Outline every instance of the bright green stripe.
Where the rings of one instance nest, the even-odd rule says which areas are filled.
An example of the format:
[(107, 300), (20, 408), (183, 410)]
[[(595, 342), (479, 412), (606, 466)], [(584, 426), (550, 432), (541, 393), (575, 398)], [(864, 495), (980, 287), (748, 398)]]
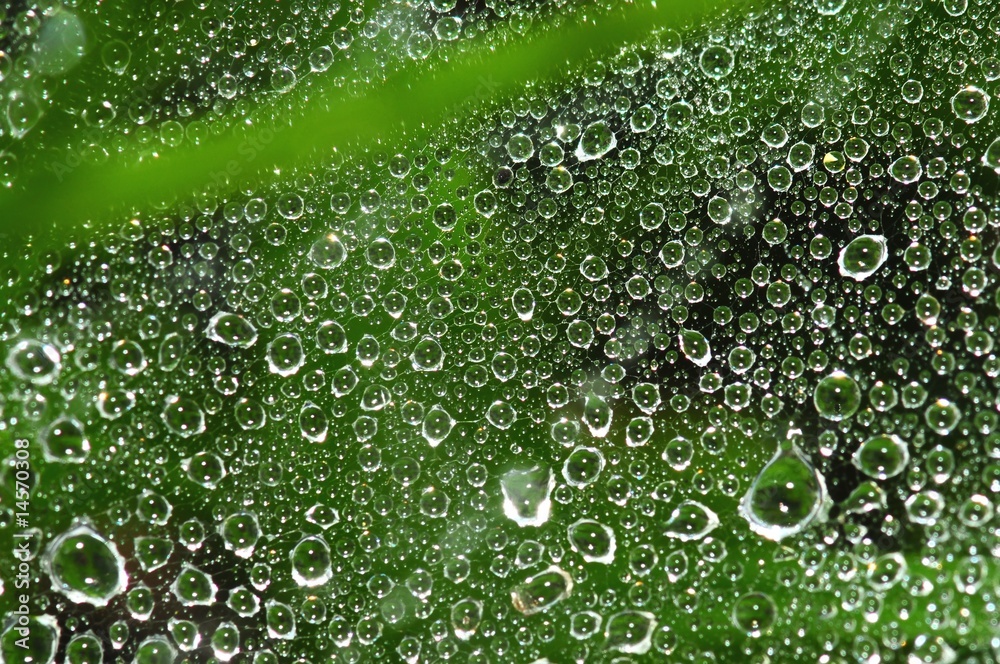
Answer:
[[(559, 77), (583, 62), (638, 39), (655, 27), (691, 25), (730, 4), (732, 0), (673, 0), (656, 6), (628, 4), (608, 15), (599, 10), (578, 9), (574, 20), (562, 19), (567, 25), (535, 27), (529, 35), (495, 48), (476, 47), (457, 61), (428, 69), (425, 63), (415, 63), (391, 78), (389, 82), (358, 99), (331, 84), (309, 91), (310, 99), (302, 104), (302, 114), (285, 122), (266, 145), (257, 128), (244, 123), (199, 145), (186, 144), (174, 150), (165, 148), (160, 158), (136, 165), (113, 160), (101, 165), (83, 165), (59, 179), (49, 170), (26, 175), (24, 189), (0, 194), (0, 230), (17, 235), (58, 226), (69, 230), (85, 221), (106, 218), (108, 214), (187, 196), (213, 182), (231, 165), (238, 167), (241, 178), (296, 166), (339, 148), (400, 137), (402, 130), (420, 130), (437, 125), (458, 106), (481, 106), (529, 81)], [(254, 115), (269, 119), (273, 110), (263, 106)]]

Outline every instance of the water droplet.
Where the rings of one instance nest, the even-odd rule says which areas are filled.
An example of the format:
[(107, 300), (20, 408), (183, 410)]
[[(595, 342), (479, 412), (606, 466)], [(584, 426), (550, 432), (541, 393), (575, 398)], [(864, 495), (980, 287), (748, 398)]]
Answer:
[(257, 331), (254, 325), (241, 316), (227, 312), (220, 312), (212, 317), (206, 330), (206, 336), (213, 341), (235, 347), (246, 348), (253, 346), (257, 339)]
[(470, 639), (476, 632), (482, 619), (483, 605), (481, 601), (473, 599), (463, 599), (452, 605), (450, 614), (452, 627), (456, 636), (459, 640), (466, 641)]
[(862, 281), (873, 275), (887, 261), (888, 255), (886, 238), (881, 235), (862, 235), (852, 240), (839, 254), (838, 263), (841, 276), (850, 277), (858, 281)]
[(862, 444), (852, 457), (852, 461), (855, 466), (867, 475), (876, 479), (883, 480), (899, 475), (906, 467), (910, 458), (907, 444), (895, 434), (879, 434), (871, 437)]
[(326, 441), (329, 423), (327, 416), (321, 408), (312, 402), (306, 401), (300, 409), (299, 418), (299, 429), (302, 436), (307, 440), (313, 443), (322, 443)]
[(332, 576), (331, 560), (329, 547), (324, 539), (318, 536), (307, 536), (297, 543), (290, 554), (293, 580), (301, 587), (313, 587), (325, 584)]
[(424, 418), (422, 429), (423, 436), (432, 447), (437, 447), (449, 434), (452, 430), (455, 424), (454, 420), (448, 412), (438, 405), (434, 405), (427, 412)]
[(173, 594), (183, 606), (211, 606), (214, 602), (218, 588), (213, 581), (210, 575), (185, 562), (170, 588)]
[(161, 417), (167, 428), (173, 433), (182, 437), (187, 438), (203, 433), (205, 429), (205, 415), (199, 405), (191, 399), (172, 395), (166, 399)]
[(740, 503), (739, 513), (749, 524), (752, 531), (768, 539), (778, 541), (800, 532), (823, 513), (827, 506), (828, 500), (824, 478), (813, 467), (798, 447), (793, 443), (778, 451), (763, 468)]
[(962, 416), (961, 412), (955, 404), (946, 399), (938, 399), (927, 407), (924, 414), (924, 419), (928, 426), (936, 433), (940, 435), (947, 435), (953, 431), (960, 421)]
[(60, 535), (49, 544), (43, 562), (49, 574), (54, 588), (75, 603), (85, 603), (100, 607), (106, 606), (111, 599), (124, 591), (128, 583), (124, 560), (112, 543), (87, 524), (79, 524)]
[(111, 72), (120, 75), (125, 72), (129, 64), (131, 56), (131, 49), (125, 42), (118, 40), (110, 40), (105, 42), (101, 49), (101, 56), (102, 64)]
[(366, 254), (369, 265), (379, 270), (386, 270), (395, 265), (396, 259), (394, 246), (387, 238), (378, 238), (371, 243), (368, 248)]
[(978, 121), (986, 115), (989, 109), (990, 95), (978, 87), (969, 86), (956, 93), (950, 100), (952, 111), (958, 119), (970, 124)]
[(704, 367), (712, 360), (712, 352), (708, 339), (701, 333), (697, 331), (682, 328), (678, 335), (679, 342), (681, 350), (687, 358), (697, 366)]
[(345, 261), (347, 254), (346, 249), (336, 234), (330, 233), (315, 241), (309, 252), (309, 257), (313, 264), (321, 269), (330, 270), (339, 266)]
[(522, 133), (516, 133), (508, 140), (507, 147), (508, 154), (515, 163), (522, 163), (527, 161), (534, 155), (534, 146), (530, 137)]
[(658, 622), (652, 613), (641, 611), (628, 610), (616, 613), (608, 619), (605, 631), (606, 648), (623, 653), (642, 655), (648, 653), (652, 647), (652, 638)]
[(983, 164), (992, 169), (1000, 176), (1000, 136), (991, 142), (983, 156), (982, 159)]
[(6, 365), (19, 380), (26, 380), (36, 385), (48, 385), (58, 376), (61, 369), (61, 356), (59, 352), (54, 346), (33, 340), (23, 340), (15, 345), (7, 354)]
[(583, 162), (601, 158), (618, 144), (614, 133), (603, 120), (591, 124), (583, 130), (575, 155), (579, 161)]
[[(581, 275), (589, 281), (594, 282), (600, 281), (606, 278), (609, 273), (607, 265), (604, 260), (597, 256), (589, 255), (581, 262), (580, 269)], [(1000, 148), (998, 148), (998, 158), (1000, 158)], [(1000, 143), (1000, 138), (997, 142)]]
[(831, 421), (841, 421), (854, 415), (861, 403), (861, 391), (854, 379), (842, 371), (834, 371), (834, 372), (820, 380), (815, 389), (813, 399), (815, 407), (820, 416)]
[(728, 76), (733, 70), (735, 63), (735, 57), (732, 51), (727, 47), (720, 45), (712, 45), (705, 48), (702, 52), (699, 59), (699, 66), (704, 73), (711, 78), (717, 80)]
[(346, 353), (348, 349), (347, 336), (346, 332), (339, 322), (331, 321), (325, 321), (318, 326), (315, 337), (318, 348), (327, 354), (335, 354)]
[(228, 621), (224, 621), (218, 625), (211, 639), (211, 645), (215, 658), (222, 662), (228, 662), (241, 651), (240, 644), (240, 633), (236, 625)]
[(291, 333), (284, 333), (275, 337), (268, 345), (266, 356), (270, 372), (285, 377), (296, 374), (305, 362), (305, 353), (298, 335)]
[(605, 465), (605, 460), (603, 455), (598, 449), (590, 447), (578, 447), (569, 454), (564, 463), (562, 474), (568, 484), (573, 487), (582, 488), (591, 484), (598, 479)]
[(716, 223), (721, 225), (725, 225), (730, 223), (732, 219), (732, 207), (727, 200), (719, 196), (714, 196), (708, 201), (707, 211), (709, 218)]
[[(93, 632), (89, 631), (83, 634), (77, 634), (71, 638), (66, 647), (66, 664), (102, 664), (104, 651), (101, 641)], [(39, 663), (45, 661), (44, 659), (38, 659)]]
[(40, 434), (39, 438), (45, 457), (48, 461), (63, 463), (81, 463), (86, 460), (91, 449), (91, 445), (84, 432), (83, 424), (74, 418), (63, 416), (56, 420)]
[(733, 606), (732, 617), (734, 625), (749, 636), (754, 638), (758, 638), (769, 632), (774, 623), (777, 616), (777, 607), (769, 595), (759, 592), (751, 592), (740, 597)]
[(451, 501), (451, 499), (445, 491), (433, 487), (429, 487), (421, 493), (420, 504), (420, 510), (422, 514), (431, 518), (443, 518), (447, 516)]
[(923, 173), (923, 169), (917, 157), (911, 155), (898, 158), (890, 165), (889, 170), (890, 175), (897, 181), (903, 184), (910, 184), (919, 180)]
[(583, 419), (593, 437), (598, 438), (602, 438), (606, 437), (611, 427), (613, 412), (610, 405), (606, 402), (604, 398), (594, 394), (589, 394), (586, 398), (584, 406)]
[(272, 639), (281, 640), (290, 640), (295, 638), (296, 634), (296, 626), (294, 613), (288, 605), (274, 600), (268, 600), (265, 606), (265, 612), (268, 637)]
[(515, 586), (511, 591), (511, 595), (514, 608), (524, 615), (529, 616), (546, 611), (555, 605), (571, 596), (573, 588), (573, 581), (569, 574), (557, 566), (553, 565), (541, 573), (529, 577), (523, 582)]
[(255, 546), (261, 535), (261, 531), (256, 516), (247, 512), (240, 512), (229, 516), (219, 525), (219, 533), (222, 537), (225, 548), (241, 558), (249, 558), (253, 553)]
[(687, 500), (674, 509), (666, 525), (664, 533), (666, 536), (684, 541), (700, 540), (721, 524), (716, 513), (697, 501)]
[(525, 288), (519, 288), (512, 293), (511, 298), (511, 303), (514, 310), (520, 320), (525, 321), (530, 321), (533, 316), (535, 308), (535, 300), (531, 291)]
[(519, 527), (540, 526), (548, 521), (551, 511), (551, 494), (556, 481), (548, 466), (536, 465), (528, 469), (515, 469), (507, 472), (501, 479), (501, 486), (503, 497), (503, 507), (505, 516), (515, 522)]
[(605, 564), (609, 564), (613, 562), (616, 549), (616, 540), (614, 532), (611, 528), (593, 520), (587, 519), (581, 519), (570, 525), (567, 530), (569, 542), (574, 551), (579, 552), (585, 561)]
[(443, 366), (445, 358), (445, 353), (437, 339), (430, 336), (425, 336), (415, 345), (410, 357), (412, 366), (415, 371), (420, 371), (433, 372), (441, 370)]
[(189, 620), (184, 620), (173, 618), (168, 619), (168, 631), (180, 650), (184, 652), (189, 652), (198, 648), (200, 644), (201, 638), (197, 625)]
[(136, 557), (143, 571), (153, 571), (165, 565), (169, 558), (173, 550), (173, 544), (169, 539), (154, 537), (136, 537), (134, 543), (134, 549)]
[(492, 403), (486, 411), (486, 420), (494, 427), (500, 430), (504, 430), (508, 429), (513, 425), (517, 418), (517, 412), (509, 402), (499, 400)]

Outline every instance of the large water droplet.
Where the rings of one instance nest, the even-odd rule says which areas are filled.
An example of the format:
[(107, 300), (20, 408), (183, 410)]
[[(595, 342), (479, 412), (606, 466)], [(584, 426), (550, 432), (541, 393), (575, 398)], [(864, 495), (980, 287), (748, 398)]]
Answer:
[(706, 366), (712, 360), (712, 352), (708, 339), (701, 333), (697, 331), (682, 328), (678, 335), (679, 342), (681, 350), (688, 359), (696, 365), (700, 367)]
[(410, 357), (414, 371), (425, 371), (430, 372), (439, 371), (443, 366), (445, 358), (445, 353), (437, 339), (430, 336), (424, 336), (414, 347)]
[(733, 606), (732, 615), (734, 625), (749, 636), (758, 638), (769, 631), (773, 625), (777, 616), (777, 608), (773, 600), (767, 594), (759, 592), (751, 592), (740, 597)]
[(124, 560), (112, 543), (87, 524), (79, 524), (60, 535), (49, 544), (43, 561), (55, 589), (74, 602), (103, 607), (114, 597), (124, 591), (128, 583)]
[(861, 391), (854, 379), (842, 371), (834, 371), (834, 372), (820, 380), (815, 389), (813, 401), (816, 409), (821, 417), (834, 421), (840, 421), (850, 417), (859, 409), (861, 401)]
[(990, 95), (976, 86), (968, 86), (961, 90), (952, 97), (950, 102), (953, 113), (958, 119), (970, 124), (979, 121), (987, 114), (990, 102)]
[(448, 412), (438, 405), (434, 405), (428, 411), (424, 418), (422, 429), (423, 436), (432, 447), (437, 447), (449, 434), (452, 430), (455, 424), (454, 420)]
[(241, 558), (249, 558), (253, 553), (256, 544), (261, 535), (261, 530), (255, 515), (245, 512), (240, 512), (229, 516), (219, 525), (219, 532), (222, 537), (225, 548)]
[(652, 640), (657, 621), (654, 615), (649, 612), (629, 610), (614, 614), (608, 619), (605, 631), (606, 647), (611, 650), (629, 654), (636, 654), (640, 655), (648, 653), (652, 647)]
[(452, 605), (450, 614), (452, 627), (456, 637), (460, 640), (467, 641), (476, 633), (483, 616), (483, 603), (475, 599), (467, 598), (459, 601)]
[(173, 433), (185, 438), (194, 436), (203, 433), (205, 429), (205, 415), (199, 405), (192, 399), (172, 395), (167, 397), (161, 417), (168, 429)]
[(604, 398), (590, 393), (586, 398), (584, 406), (583, 419), (593, 437), (598, 438), (602, 438), (606, 437), (611, 427), (613, 412), (610, 405), (606, 402)]
[(735, 62), (735, 58), (733, 52), (725, 46), (716, 44), (706, 47), (702, 52), (699, 59), (699, 65), (702, 71), (708, 76), (713, 79), (720, 79), (726, 77), (732, 72)]
[(290, 554), (293, 580), (300, 586), (307, 587), (313, 587), (321, 585), (329, 581), (332, 576), (330, 550), (325, 540), (318, 536), (307, 536), (297, 543)]
[(983, 164), (992, 169), (998, 174), (1000, 174), (1000, 136), (991, 142), (984, 154), (982, 158)]
[(227, 312), (220, 312), (211, 318), (205, 334), (210, 340), (236, 347), (247, 348), (253, 346), (257, 339), (257, 331), (254, 325), (241, 316)]
[(66, 664), (102, 664), (104, 651), (101, 640), (91, 631), (81, 634), (77, 634), (71, 638), (66, 647)]
[(184, 606), (209, 606), (213, 604), (218, 589), (211, 576), (203, 571), (185, 562), (171, 586), (171, 590), (180, 603)]
[(309, 252), (309, 257), (313, 264), (322, 269), (330, 270), (340, 266), (346, 258), (347, 252), (343, 244), (337, 236), (331, 233), (318, 239), (312, 246)]
[(23, 340), (14, 346), (7, 354), (6, 365), (18, 380), (26, 380), (37, 385), (46, 385), (52, 382), (58, 375), (61, 369), (61, 356), (59, 352), (54, 346), (33, 340)]
[(268, 600), (265, 606), (265, 612), (267, 628), (267, 633), (269, 638), (279, 640), (290, 640), (295, 638), (296, 634), (296, 625), (294, 613), (288, 605), (274, 600)]
[(523, 582), (512, 589), (511, 595), (514, 608), (523, 614), (527, 616), (546, 611), (572, 594), (573, 582), (569, 574), (554, 564), (544, 571), (528, 578)]
[(857, 281), (863, 281), (875, 273), (884, 264), (888, 257), (886, 238), (881, 235), (863, 235), (854, 239), (845, 247), (841, 251), (838, 258), (838, 265), (841, 276), (850, 277)]
[(562, 474), (568, 484), (573, 487), (582, 488), (596, 481), (604, 468), (605, 460), (603, 455), (598, 449), (590, 447), (578, 447), (569, 454), (564, 463)]
[(697, 501), (687, 500), (674, 509), (666, 525), (664, 535), (684, 541), (700, 540), (721, 524), (717, 514), (707, 507)]
[(919, 180), (923, 173), (922, 167), (918, 158), (911, 155), (901, 157), (897, 159), (890, 165), (889, 170), (890, 175), (897, 181), (903, 184), (910, 184)]
[(85, 434), (83, 424), (74, 418), (65, 416), (58, 419), (42, 432), (39, 438), (46, 460), (62, 463), (83, 463), (87, 458), (91, 448), (90, 443)]
[(305, 353), (298, 335), (291, 333), (286, 333), (276, 336), (269, 344), (266, 353), (269, 371), (283, 377), (293, 375), (299, 371), (305, 361)]
[(617, 142), (614, 132), (602, 120), (591, 124), (583, 131), (575, 154), (578, 160), (582, 162), (598, 159), (602, 157), (616, 146)]
[(525, 470), (517, 469), (509, 471), (501, 478), (504, 514), (520, 527), (540, 526), (548, 521), (551, 511), (551, 493), (555, 485), (555, 479), (551, 471), (547, 466), (537, 465)]
[(572, 548), (581, 554), (585, 561), (609, 564), (613, 561), (616, 548), (616, 538), (613, 530), (609, 527), (591, 519), (581, 519), (570, 525), (567, 531), (569, 541)]
[(747, 520), (752, 531), (768, 539), (777, 541), (798, 533), (825, 511), (828, 500), (824, 478), (808, 461), (797, 445), (791, 443), (778, 451), (761, 471), (740, 503), (739, 514)]
[(867, 475), (876, 479), (883, 480), (899, 475), (906, 467), (910, 458), (907, 444), (895, 434), (879, 434), (871, 437), (862, 444), (852, 457), (852, 461), (855, 466)]

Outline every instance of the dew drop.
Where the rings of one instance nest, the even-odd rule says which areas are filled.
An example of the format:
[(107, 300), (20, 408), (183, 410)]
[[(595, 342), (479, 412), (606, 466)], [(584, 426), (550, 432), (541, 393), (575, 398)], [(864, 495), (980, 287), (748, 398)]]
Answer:
[(552, 505), (551, 494), (555, 484), (555, 478), (549, 467), (542, 465), (536, 465), (526, 469), (515, 469), (509, 471), (501, 477), (501, 488), (503, 496), (503, 508), (505, 516), (513, 521), (520, 527), (534, 527), (541, 526), (549, 520)]
[(824, 478), (815, 469), (796, 445), (792, 443), (781, 450), (765, 465), (740, 503), (739, 514), (747, 520), (752, 531), (768, 539), (779, 541), (800, 532), (821, 515), (826, 508), (828, 500)]
[(849, 277), (857, 281), (863, 281), (879, 270), (888, 258), (888, 252), (886, 238), (881, 235), (862, 235), (853, 239), (840, 253), (838, 259), (838, 265), (841, 276)]
[(43, 562), (48, 571), (53, 587), (73, 602), (102, 607), (126, 589), (128, 582), (124, 559), (118, 552), (116, 546), (87, 524), (79, 524), (58, 536), (48, 545)]

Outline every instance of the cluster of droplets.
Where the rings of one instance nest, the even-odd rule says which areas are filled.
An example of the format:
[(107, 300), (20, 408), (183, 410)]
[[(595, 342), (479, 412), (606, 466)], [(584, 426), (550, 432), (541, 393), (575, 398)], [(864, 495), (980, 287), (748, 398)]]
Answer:
[[(31, 532), (37, 556), (32, 645), (37, 660), (167, 662), (182, 654), (257, 663), (333, 657), (343, 661), (603, 661), (655, 653), (678, 661), (769, 654), (777, 661), (880, 661), (902, 651), (914, 662), (953, 662), (959, 650), (989, 659), (996, 629), (985, 616), (997, 598), (995, 504), (1000, 487), (996, 276), (1000, 265), (995, 194), (1000, 148), (990, 109), (1000, 71), (995, 55), (1000, 21), (986, 5), (952, 0), (921, 10), (829, 0), (802, 0), (791, 14), (772, 9), (696, 38), (666, 30), (584, 70), (556, 91), (526, 93), (492, 116), (467, 118), (423, 148), (339, 158), (240, 198), (203, 197), (167, 218), (135, 218), (16, 298), (5, 328), (4, 436), (26, 436), (37, 453), (33, 502), (54, 504), (53, 528)], [(378, 25), (338, 6), (373, 45), (384, 31), (416, 58), (465, 32), (476, 18), (436, 0), (402, 26), (433, 22), (432, 33)], [(6, 624), (1, 653), (14, 662), (16, 630)], [(516, 35), (530, 29), (527, 12), (503, 17)], [(129, 64), (122, 48), (110, 41), (107, 57)]]
[[(125, 10), (113, 16), (96, 6), (27, 3), (3, 10), (0, 23), (0, 186), (19, 187), (25, 174), (43, 166), (61, 181), (82, 164), (103, 162), (122, 150), (137, 161), (183, 146), (197, 146), (217, 132), (244, 119), (246, 104), (276, 104), (273, 118), (257, 117), (260, 135), (241, 149), (240, 160), (251, 166), (262, 149), (272, 141), (281, 111), (295, 109), (316, 90), (373, 85), (412, 65), (448, 60), (475, 39), (494, 41), (525, 34), (534, 21), (569, 10), (548, 7), (535, 0), (513, 3), (486, 2), (473, 8), (451, 0), (435, 0), (424, 3), (390, 2), (374, 8), (351, 0), (298, 4), (294, 7), (252, 6), (233, 1), (199, 2), (184, 12), (160, 7), (136, 16)], [(48, 129), (68, 115), (76, 132), (67, 144), (65, 131), (50, 139)], [(74, 84), (80, 80), (101, 80), (97, 89)], [(46, 93), (46, 86), (61, 87), (59, 98)]]

